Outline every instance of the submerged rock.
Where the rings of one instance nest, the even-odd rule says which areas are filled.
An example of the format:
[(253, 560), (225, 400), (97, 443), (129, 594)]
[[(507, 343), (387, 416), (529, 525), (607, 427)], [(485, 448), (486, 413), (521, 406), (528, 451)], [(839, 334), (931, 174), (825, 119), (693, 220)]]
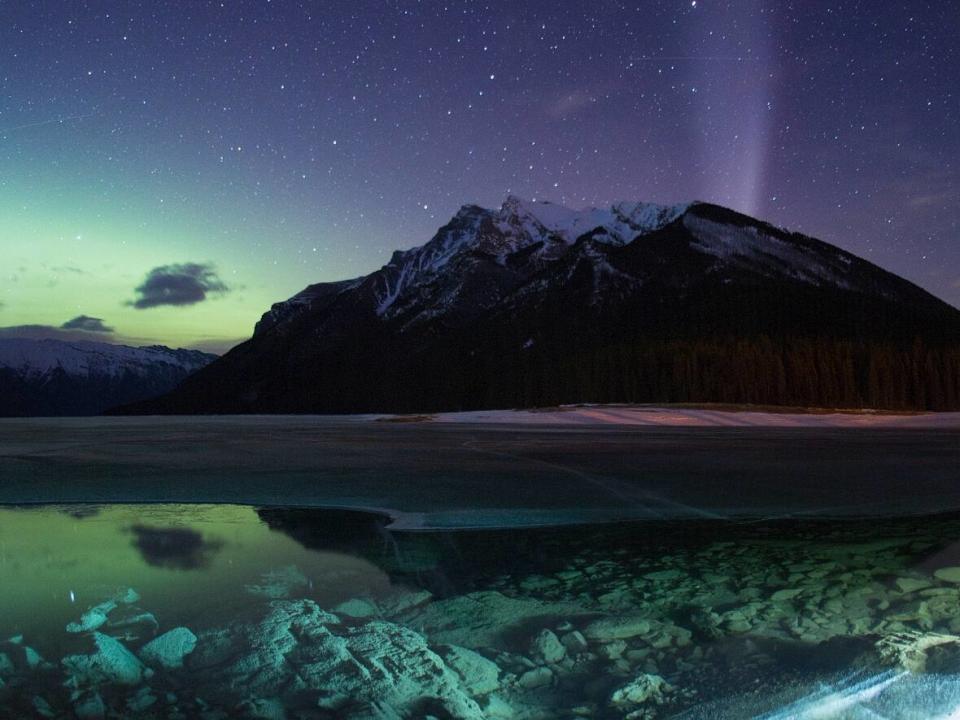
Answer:
[(107, 708), (100, 694), (96, 692), (92, 692), (82, 696), (74, 702), (73, 708), (78, 720), (101, 720), (106, 716)]
[(108, 623), (109, 628), (127, 628), (137, 626), (149, 627), (155, 631), (159, 626), (159, 622), (153, 613), (149, 612), (135, 612), (121, 613), (121, 617), (112, 617)]
[(554, 633), (548, 629), (544, 629), (535, 637), (531, 644), (531, 654), (536, 657), (549, 664), (553, 664), (558, 662), (564, 658), (566, 651), (563, 645)]
[(384, 617), (391, 618), (407, 613), (428, 603), (433, 599), (433, 594), (427, 590), (404, 590), (395, 593), (385, 598), (380, 598), (378, 603)]
[(38, 716), (46, 718), (52, 718), (56, 717), (56, 714), (48, 701), (44, 698), (40, 696), (35, 696), (32, 700), (32, 704)]
[(649, 703), (661, 704), (666, 700), (666, 696), (673, 688), (663, 678), (658, 675), (643, 673), (631, 682), (616, 690), (612, 695), (610, 701), (613, 706), (621, 708), (628, 708)]
[(242, 717), (249, 718), (253, 720), (286, 720), (288, 716), (282, 703), (277, 698), (252, 698), (241, 702), (238, 708)]
[(69, 633), (79, 633), (95, 630), (107, 622), (109, 613), (117, 607), (117, 603), (111, 600), (95, 606), (91, 608), (81, 615), (79, 622), (72, 622), (66, 625), (66, 630)]
[(593, 621), (583, 629), (583, 633), (586, 638), (600, 642), (605, 642), (622, 639), (627, 639), (646, 634), (650, 631), (651, 627), (649, 620), (645, 617), (639, 616), (613, 616)]
[(236, 702), (241, 697), (275, 698), (285, 703), (305, 703), (342, 718), (366, 718), (388, 708), (397, 717), (420, 717), (430, 715), (468, 720), (478, 720), (484, 716), (474, 697), (492, 689), (490, 661), (455, 650), (446, 649), (459, 666), (456, 671), (415, 631), (389, 622), (377, 620), (350, 627), (309, 600), (271, 602), (266, 616), (254, 623), (235, 626), (225, 632), (202, 634), (196, 652), (187, 660), (202, 696)]
[(585, 614), (585, 610), (581, 606), (566, 602), (552, 602), (529, 598), (515, 598), (493, 591), (481, 591), (434, 602), (402, 618), (404, 624), (424, 629), (431, 639), (439, 642), (473, 648), (496, 647), (502, 638), (516, 628), (540, 621), (541, 625), (552, 625), (560, 618), (569, 618)]
[(576, 655), (585, 652), (588, 648), (588, 644), (584, 636), (581, 632), (575, 630), (562, 635), (561, 642), (569, 655)]
[(960, 584), (960, 567), (945, 567), (939, 569), (934, 572), (934, 576), (938, 579), (947, 582)]
[(67, 673), (76, 685), (82, 686), (93, 685), (104, 682), (131, 685), (139, 683), (144, 675), (144, 665), (119, 640), (95, 631), (92, 635), (96, 651), (88, 655), (75, 655), (64, 657), (62, 663)]
[(186, 627), (179, 627), (169, 631), (147, 643), (139, 652), (140, 656), (146, 663), (169, 669), (182, 667), (184, 658), (194, 650), (197, 642), (197, 636)]
[(23, 646), (24, 659), (28, 668), (31, 669), (36, 669), (44, 663), (43, 657), (33, 648), (27, 645)]
[(882, 638), (876, 645), (881, 657), (888, 662), (894, 663), (912, 673), (922, 673), (955, 674), (960, 673), (960, 636), (928, 632), (907, 631)]
[(380, 610), (371, 602), (363, 599), (353, 598), (338, 605), (331, 610), (336, 614), (342, 616), (347, 616), (353, 618), (365, 618), (377, 616)]
[(123, 604), (131, 604), (139, 602), (141, 596), (132, 588), (127, 588), (120, 591), (112, 598), (117, 602)]
[(481, 696), (486, 695), (498, 689), (500, 669), (496, 663), (469, 649), (453, 645), (449, 645), (440, 649), (440, 653), (444, 660), (459, 676), (466, 690), (474, 696)]
[(553, 679), (553, 674), (549, 667), (538, 667), (527, 671), (521, 675), (518, 681), (520, 686), (527, 689), (534, 689), (545, 686), (550, 685)]
[(245, 585), (245, 590), (252, 594), (274, 599), (288, 598), (297, 589), (308, 585), (309, 581), (295, 565), (285, 567), (269, 571), (261, 575), (261, 583)]
[(139, 715), (151, 707), (157, 702), (157, 698), (151, 691), (149, 687), (143, 687), (135, 694), (128, 698), (126, 704), (128, 709), (132, 712)]
[(901, 577), (896, 579), (896, 584), (899, 590), (904, 593), (910, 593), (930, 588), (932, 584), (929, 580), (919, 578)]

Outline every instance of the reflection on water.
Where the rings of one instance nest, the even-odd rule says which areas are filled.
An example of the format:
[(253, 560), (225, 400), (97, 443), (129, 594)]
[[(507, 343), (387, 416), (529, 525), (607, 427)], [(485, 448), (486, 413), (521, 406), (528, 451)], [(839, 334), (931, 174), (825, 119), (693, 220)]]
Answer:
[(960, 718), (960, 545), (960, 518), (948, 516), (889, 521), (643, 524), (442, 533), (391, 533), (384, 518), (371, 513), (217, 505), (13, 507), (0, 510), (0, 717), (313, 718), (862, 718)]
[(199, 532), (183, 528), (159, 528), (140, 525), (134, 525), (131, 530), (135, 537), (134, 544), (148, 564), (158, 567), (178, 568), (187, 570), (198, 569), (208, 566), (214, 553), (222, 547), (222, 542), (218, 540), (205, 540)]

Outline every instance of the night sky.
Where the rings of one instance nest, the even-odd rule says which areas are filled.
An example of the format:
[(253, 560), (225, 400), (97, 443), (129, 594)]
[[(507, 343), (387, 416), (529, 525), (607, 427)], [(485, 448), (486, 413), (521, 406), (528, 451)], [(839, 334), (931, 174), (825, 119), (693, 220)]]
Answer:
[(920, 284), (956, 306), (960, 303), (960, 10), (955, 2), (622, 2), (281, 2), (0, 2), (0, 326), (38, 326), (5, 333), (56, 331), (122, 341), (222, 348), (248, 335), (262, 311), (311, 283), (365, 274), (386, 263), (392, 250), (422, 244), (465, 202), (498, 207), (507, 193), (581, 207), (628, 199), (670, 203), (699, 199), (713, 201), (839, 245)]

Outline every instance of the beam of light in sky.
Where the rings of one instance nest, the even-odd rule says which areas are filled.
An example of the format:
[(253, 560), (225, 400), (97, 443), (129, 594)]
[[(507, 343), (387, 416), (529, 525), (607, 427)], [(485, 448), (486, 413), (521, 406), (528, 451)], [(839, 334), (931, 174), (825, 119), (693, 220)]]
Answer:
[[(690, 45), (703, 47), (704, 55), (677, 56), (676, 61), (711, 59), (706, 63), (690, 63), (685, 69), (691, 95), (692, 111), (689, 119), (696, 142), (703, 180), (700, 184), (702, 196), (754, 216), (762, 212), (772, 125), (775, 115), (775, 92), (776, 64), (772, 18), (764, 12), (760, 0), (747, 0), (737, 5), (736, 12), (742, 35), (736, 50), (736, 57), (718, 51), (728, 47), (728, 40), (711, 31), (717, 19), (706, 12), (691, 13), (699, 19), (691, 28)], [(728, 135), (726, 143), (719, 143), (714, 133), (703, 130), (714, 127)]]

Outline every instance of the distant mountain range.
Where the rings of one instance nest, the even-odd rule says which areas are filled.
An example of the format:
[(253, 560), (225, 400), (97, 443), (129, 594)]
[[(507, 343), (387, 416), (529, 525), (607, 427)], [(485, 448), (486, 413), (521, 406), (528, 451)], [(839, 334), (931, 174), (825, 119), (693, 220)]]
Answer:
[(735, 402), (843, 407), (960, 408), (960, 312), (911, 283), (834, 246), (708, 203), (662, 206), (635, 202), (577, 211), (545, 202), (528, 202), (510, 196), (498, 211), (467, 204), (424, 246), (396, 252), (386, 266), (361, 278), (313, 285), (271, 308), (257, 324), (252, 338), (190, 377), (167, 396), (125, 409), (129, 412), (190, 413), (424, 411), (539, 406), (577, 402)]
[(211, 362), (217, 356), (194, 350), (172, 349), (162, 346), (135, 347), (88, 341), (69, 341), (49, 339), (0, 338), (0, 416), (34, 416), (95, 415), (115, 406), (144, 400), (169, 392), (190, 374)]

